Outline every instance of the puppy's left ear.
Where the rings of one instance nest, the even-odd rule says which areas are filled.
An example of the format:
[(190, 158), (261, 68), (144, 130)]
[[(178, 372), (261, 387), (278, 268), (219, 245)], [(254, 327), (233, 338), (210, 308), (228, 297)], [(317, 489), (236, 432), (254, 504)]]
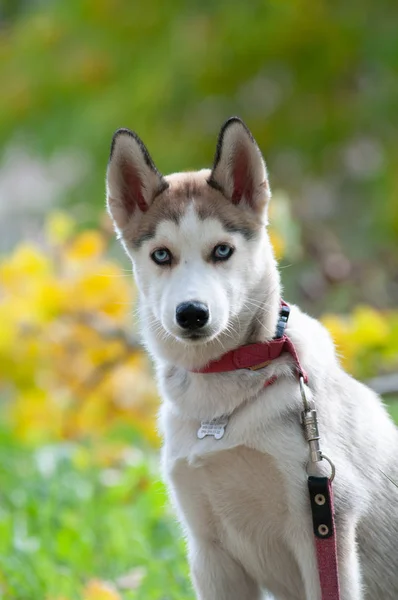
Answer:
[(266, 167), (261, 153), (257, 144), (246, 125), (238, 117), (232, 117), (225, 122), (219, 134), (213, 168), (208, 183), (220, 191), (235, 204), (245, 204), (258, 213), (263, 211), (271, 195), (267, 175)]

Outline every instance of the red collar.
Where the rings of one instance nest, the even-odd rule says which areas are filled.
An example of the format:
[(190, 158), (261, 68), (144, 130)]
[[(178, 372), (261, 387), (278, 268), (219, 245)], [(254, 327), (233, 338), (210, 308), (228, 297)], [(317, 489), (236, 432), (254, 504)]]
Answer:
[[(289, 353), (293, 359), (298, 377), (302, 376), (306, 384), (308, 379), (306, 374), (302, 367), (295, 347), (292, 341), (284, 332), (290, 312), (290, 308), (286, 303), (282, 301), (280, 314), (277, 329), (277, 334), (275, 338), (267, 342), (256, 343), (243, 346), (228, 352), (218, 359), (209, 363), (204, 367), (200, 369), (193, 369), (192, 372), (197, 373), (214, 373), (227, 372), (242, 369), (258, 370), (266, 366), (284, 353)], [(273, 377), (265, 383), (269, 385), (275, 381), (277, 377)]]

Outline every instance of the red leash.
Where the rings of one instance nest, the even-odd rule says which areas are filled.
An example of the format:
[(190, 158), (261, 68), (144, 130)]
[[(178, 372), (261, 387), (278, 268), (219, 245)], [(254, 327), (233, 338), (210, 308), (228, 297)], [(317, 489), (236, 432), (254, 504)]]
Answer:
[[(301, 365), (295, 346), (288, 336), (284, 334), (291, 308), (282, 300), (276, 335), (273, 339), (267, 342), (246, 345), (230, 351), (225, 354), (219, 359), (211, 362), (201, 369), (192, 371), (196, 373), (213, 373), (228, 372), (241, 369), (257, 370), (265, 367), (284, 353), (291, 354), (300, 384), (300, 389), (304, 404), (304, 410), (302, 414), (302, 422), (306, 439), (310, 448), (310, 459), (312, 463), (317, 463), (324, 459), (328, 461), (332, 468), (332, 474), (330, 478), (308, 476), (308, 484), (319, 576), (322, 595), (322, 600), (340, 600), (333, 499), (331, 483), (334, 477), (334, 467), (330, 460), (323, 455), (320, 450), (316, 411), (314, 406), (309, 404), (306, 398), (304, 384), (308, 384), (308, 377)], [(265, 386), (272, 385), (277, 379), (277, 375), (265, 381)]]

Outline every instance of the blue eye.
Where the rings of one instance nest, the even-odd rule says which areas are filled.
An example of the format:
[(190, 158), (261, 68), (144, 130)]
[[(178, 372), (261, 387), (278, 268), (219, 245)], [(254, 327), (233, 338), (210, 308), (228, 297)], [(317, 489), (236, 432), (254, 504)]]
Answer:
[(160, 265), (167, 265), (171, 264), (171, 261), (172, 257), (171, 253), (168, 249), (164, 248), (162, 248), (154, 251), (151, 255), (152, 260), (157, 264)]
[(227, 244), (219, 244), (213, 249), (212, 256), (213, 260), (218, 261), (224, 261), (230, 258), (234, 251), (234, 248), (230, 246)]

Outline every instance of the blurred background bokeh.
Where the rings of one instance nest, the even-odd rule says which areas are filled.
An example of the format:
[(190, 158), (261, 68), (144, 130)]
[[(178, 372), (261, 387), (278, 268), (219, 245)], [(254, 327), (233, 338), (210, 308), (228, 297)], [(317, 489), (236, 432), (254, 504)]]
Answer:
[(332, 333), (346, 369), (381, 392), (397, 418), (398, 373), (398, 4), (389, 0), (336, 1), (284, 0), (242, 2), (101, 0), (0, 0), (0, 598), (27, 600), (114, 600), (139, 598), (169, 600), (192, 598), (180, 535), (169, 512), (162, 485), (158, 483), (156, 413), (158, 403), (151, 366), (140, 349), (134, 314), (135, 292), (130, 265), (116, 241), (104, 209), (104, 180), (111, 136), (119, 126), (133, 128), (146, 143), (160, 172), (210, 167), (220, 126), (227, 117), (238, 114), (252, 130), (266, 159), (272, 185), (271, 236), (281, 263), (285, 297), (321, 319)]

